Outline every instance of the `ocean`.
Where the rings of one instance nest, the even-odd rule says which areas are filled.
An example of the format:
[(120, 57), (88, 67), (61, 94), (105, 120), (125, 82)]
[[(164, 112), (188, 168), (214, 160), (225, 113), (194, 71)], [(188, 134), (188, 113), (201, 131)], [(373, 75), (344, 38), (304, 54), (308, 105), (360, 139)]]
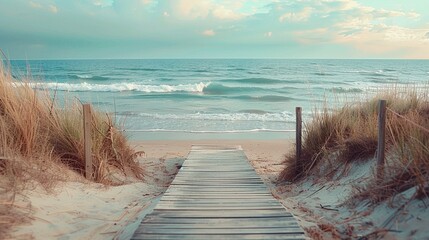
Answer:
[(295, 107), (299, 106), (303, 108), (303, 118), (306, 122), (318, 108), (327, 107), (334, 109), (344, 102), (373, 96), (379, 92), (392, 87), (416, 87), (428, 92), (429, 72), (429, 60), (291, 60), (247, 59), (178, 59), (152, 60), (51, 60), (11, 61), (13, 75), (18, 78), (31, 75), (34, 88), (45, 89), (56, 93), (58, 99), (69, 98), (77, 98), (84, 102), (92, 103), (95, 108), (112, 113), (120, 126), (132, 139), (141, 140), (196, 139), (238, 139), (242, 138), (275, 139), (292, 137), (295, 124)]

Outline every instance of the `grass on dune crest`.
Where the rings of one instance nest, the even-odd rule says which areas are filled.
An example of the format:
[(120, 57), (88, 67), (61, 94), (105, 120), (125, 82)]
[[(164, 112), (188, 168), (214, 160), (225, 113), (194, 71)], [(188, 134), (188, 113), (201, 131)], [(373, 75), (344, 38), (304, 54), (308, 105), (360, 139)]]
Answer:
[[(20, 221), (21, 217), (13, 207), (14, 195), (28, 183), (38, 183), (47, 189), (58, 180), (66, 180), (66, 172), (71, 170), (83, 176), (85, 172), (83, 137), (83, 120), (81, 103), (75, 102), (71, 103), (62, 108), (58, 107), (47, 91), (33, 89), (30, 85), (30, 81), (25, 79), (17, 80), (12, 77), (10, 70), (0, 61), (0, 213), (0, 238), (14, 221)], [(94, 181), (105, 184), (122, 184), (118, 177), (125, 175), (143, 179), (143, 170), (136, 160), (139, 154), (129, 147), (125, 136), (115, 128), (113, 121), (109, 115), (94, 111), (92, 118), (92, 147), (94, 174)]]
[(386, 121), (386, 160), (384, 177), (380, 180), (375, 178), (362, 189), (357, 190), (355, 199), (368, 199), (374, 202), (378, 202), (405, 190), (416, 187), (418, 197), (427, 197), (429, 192), (429, 98), (427, 93), (422, 93), (415, 89), (401, 89), (395, 88), (370, 100), (358, 102), (353, 104), (346, 104), (338, 110), (330, 111), (326, 108), (316, 113), (314, 117), (307, 125), (303, 138), (301, 159), (297, 162), (294, 154), (287, 155), (285, 162), (285, 168), (279, 176), (279, 181), (297, 181), (317, 173), (321, 173), (328, 177), (332, 175), (345, 164), (357, 161), (376, 161), (377, 141), (378, 130), (377, 125), (378, 118), (377, 109), (379, 99), (387, 99), (387, 107), (400, 115), (395, 114), (388, 110)]

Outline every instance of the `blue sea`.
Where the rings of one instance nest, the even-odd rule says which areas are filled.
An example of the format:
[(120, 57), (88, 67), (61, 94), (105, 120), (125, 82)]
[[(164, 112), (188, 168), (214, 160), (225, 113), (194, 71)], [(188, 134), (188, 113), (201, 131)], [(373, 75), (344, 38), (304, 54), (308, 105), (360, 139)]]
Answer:
[(416, 86), (427, 90), (429, 79), (429, 60), (308, 60), (222, 59), (194, 59), (190, 60), (172, 59), (170, 60), (53, 60), (11, 61), (13, 75), (19, 78), (30, 74), (35, 88), (56, 92), (58, 99), (76, 97), (82, 101), (92, 103), (95, 108), (114, 114), (119, 124), (132, 139), (176, 139), (239, 138), (274, 139), (291, 137), (295, 124), (295, 107), (302, 106), (304, 120), (310, 119), (316, 108), (325, 107), (334, 108), (343, 101), (349, 101), (355, 98), (370, 97), (393, 86)]

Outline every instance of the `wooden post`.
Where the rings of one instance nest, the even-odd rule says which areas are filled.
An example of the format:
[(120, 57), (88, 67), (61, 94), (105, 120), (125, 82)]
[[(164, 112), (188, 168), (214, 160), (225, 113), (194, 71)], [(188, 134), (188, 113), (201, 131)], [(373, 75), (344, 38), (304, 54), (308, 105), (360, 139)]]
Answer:
[(298, 160), (299, 162), (301, 157), (302, 139), (302, 117), (301, 115), (302, 111), (301, 107), (296, 107), (296, 163), (295, 161), (296, 167), (298, 164)]
[(91, 105), (89, 104), (83, 104), (83, 111), (84, 133), (84, 143), (85, 165), (85, 174), (86, 178), (91, 180), (93, 177), (92, 154), (92, 149), (91, 128), (92, 118), (91, 109)]
[(377, 159), (377, 177), (379, 180), (383, 178), (384, 174), (385, 152), (385, 133), (386, 111), (386, 100), (379, 100), (378, 111), (378, 138)]

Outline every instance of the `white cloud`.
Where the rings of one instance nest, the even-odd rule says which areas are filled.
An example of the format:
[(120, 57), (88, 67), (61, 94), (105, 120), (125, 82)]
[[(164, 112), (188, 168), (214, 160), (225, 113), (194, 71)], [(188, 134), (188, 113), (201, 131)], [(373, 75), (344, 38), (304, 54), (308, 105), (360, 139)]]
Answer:
[(214, 31), (215, 30), (209, 29), (204, 31), (203, 30), (202, 35), (206, 36), (210, 36), (208, 37), (213, 36), (216, 34)]
[(170, 3), (171, 11), (177, 14), (181, 18), (190, 20), (199, 19), (205, 19), (211, 17), (222, 20), (237, 20), (241, 19), (246, 16), (238, 11), (242, 5), (242, 4), (238, 2), (231, 2), (233, 3), (223, 2), (219, 3), (212, 0), (172, 0)]
[[(420, 17), (419, 13), (412, 11), (408, 11), (376, 8), (364, 5), (354, 0), (309, 0), (303, 5), (310, 6), (317, 6), (310, 10), (295, 12), (289, 12), (280, 16), (279, 21), (299, 22), (312, 20), (308, 25), (313, 27), (309, 29), (301, 29), (293, 31), (293, 35), (297, 43), (315, 45), (322, 44), (341, 45), (345, 45), (357, 50), (357, 53), (368, 56), (395, 56), (415, 58), (429, 57), (429, 34), (427, 26), (417, 27), (410, 27), (406, 25), (405, 21), (397, 21), (391, 19), (399, 18), (414, 21)], [(398, 25), (392, 23), (400, 23), (405, 25)]]
[(179, 16), (189, 19), (204, 18), (205, 18), (209, 15), (211, 7), (211, 5), (210, 1), (204, 0), (195, 1), (193, 0), (177, 0), (172, 2), (176, 4), (172, 7), (174, 8), (173, 10), (177, 12)]
[(29, 5), (33, 8), (42, 8), (42, 5), (39, 3), (31, 1), (29, 1)]
[(351, 18), (347, 20), (346, 21), (335, 24), (332, 26), (342, 31), (343, 32), (351, 32), (365, 30), (370, 30), (372, 27), (371, 19), (367, 18), (366, 19), (362, 18)]
[(216, 5), (212, 11), (212, 13), (215, 18), (227, 20), (238, 20), (244, 17), (244, 15), (239, 13), (234, 12), (232, 9), (229, 9), (222, 5), (218, 5), (217, 7)]
[(317, 12), (324, 16), (328, 16), (334, 13), (347, 15), (353, 17), (358, 15), (367, 17), (373, 19), (383, 19), (395, 17), (405, 17), (413, 19), (420, 17), (420, 14), (413, 11), (409, 12), (404, 11), (388, 10), (382, 8), (378, 9), (368, 6), (363, 5), (354, 0), (310, 0), (308, 5), (318, 6), (314, 8), (317, 9)]
[(388, 41), (393, 41), (397, 42), (404, 41), (411, 41), (415, 40), (417, 42), (424, 39), (423, 37), (426, 31), (425, 29), (411, 29), (397, 26), (393, 26), (381, 25), (379, 27), (381, 33), (384, 33), (384, 39)]
[(271, 31), (269, 32), (264, 33), (264, 36), (269, 38), (272, 37), (272, 32)]
[[(344, 20), (333, 25), (333, 29), (341, 36), (349, 38), (357, 38), (371, 35), (372, 37), (379, 36), (381, 41), (394, 41), (408, 39), (415, 39), (416, 40), (421, 39), (422, 34), (424, 35), (421, 30), (412, 28), (402, 27), (386, 23), (388, 19), (398, 17), (414, 18), (420, 16), (414, 12), (393, 11), (382, 9), (376, 9), (362, 6), (358, 6), (352, 16), (347, 16)], [(362, 39), (364, 42), (365, 38)]]
[(40, 9), (54, 13), (57, 13), (58, 11), (58, 7), (56, 5), (52, 4), (45, 4), (38, 2), (33, 1), (29, 1), (30, 8), (31, 7), (36, 9)]
[(93, 0), (93, 5), (101, 7), (109, 7), (113, 5), (113, 1), (111, 0)]
[(404, 55), (401, 57), (420, 58), (427, 58), (429, 55), (429, 43), (423, 38), (425, 30), (419, 29), (411, 29), (394, 26), (379, 26), (375, 29), (370, 31), (363, 31), (353, 35), (345, 36), (340, 34), (335, 36), (334, 42), (346, 44), (350, 45), (364, 53), (375, 55), (379, 55), (402, 51)]
[(305, 7), (302, 11), (298, 12), (289, 12), (284, 14), (279, 17), (279, 21), (282, 22), (286, 21), (293, 22), (300, 22), (307, 21), (313, 12), (313, 8), (309, 7)]
[(408, 12), (407, 16), (408, 14), (408, 17), (416, 19), (420, 17), (420, 14), (416, 12)]
[(168, 12), (164, 11), (163, 14), (164, 17), (169, 17), (170, 16)]
[(314, 3), (318, 8), (320, 7), (323, 11), (327, 12), (336, 11), (346, 11), (357, 7), (360, 5), (354, 0), (315, 0)]
[(49, 5), (49, 10), (53, 13), (57, 13), (58, 12), (58, 8), (54, 5)]
[(382, 9), (378, 10), (371, 8), (368, 13), (369, 14), (373, 14), (371, 15), (375, 18), (387, 18), (398, 17), (417, 18), (421, 15), (415, 12), (411, 12), (395, 11)]

